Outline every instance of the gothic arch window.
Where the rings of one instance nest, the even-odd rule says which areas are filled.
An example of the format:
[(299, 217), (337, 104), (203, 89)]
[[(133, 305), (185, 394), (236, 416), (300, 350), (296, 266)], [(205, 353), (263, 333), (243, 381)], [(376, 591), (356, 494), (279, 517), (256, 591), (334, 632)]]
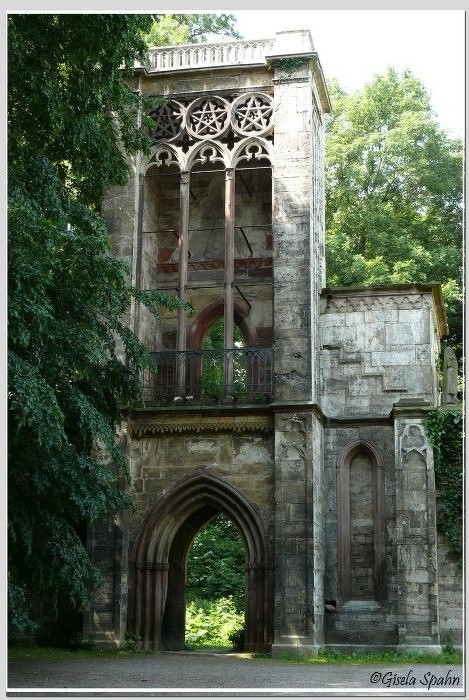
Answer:
[(368, 441), (357, 441), (346, 446), (339, 456), (338, 465), (338, 574), (339, 601), (343, 602), (350, 600), (367, 600), (382, 601), (385, 597), (385, 527), (383, 462), (377, 448)]
[[(203, 345), (203, 341), (210, 327), (219, 320), (223, 318), (223, 312), (224, 302), (223, 298), (219, 298), (206, 306), (195, 318), (189, 330), (187, 338), (187, 349), (202, 349)], [(255, 333), (251, 327), (248, 320), (247, 315), (243, 308), (235, 302), (234, 307), (234, 321), (240, 330), (243, 336), (245, 345), (252, 348), (255, 344)]]

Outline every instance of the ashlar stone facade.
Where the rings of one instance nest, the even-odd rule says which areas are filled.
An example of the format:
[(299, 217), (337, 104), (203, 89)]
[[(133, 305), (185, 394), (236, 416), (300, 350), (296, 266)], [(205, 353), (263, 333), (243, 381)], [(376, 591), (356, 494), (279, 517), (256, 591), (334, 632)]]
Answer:
[[(316, 654), (320, 648), (407, 648), (439, 651), (448, 634), (458, 644), (461, 634), (460, 579), (437, 535), (433, 457), (424, 428), (425, 413), (440, 402), (436, 368), (440, 337), (447, 332), (439, 285), (435, 283), (337, 289), (325, 288), (324, 221), (324, 131), (330, 104), (321, 69), (309, 32), (281, 32), (274, 40), (163, 48), (151, 51), (146, 64), (136, 69), (132, 87), (155, 100), (152, 155), (134, 155), (128, 186), (111, 190), (103, 203), (114, 253), (128, 262), (133, 284), (183, 298), (193, 311), (164, 312), (158, 323), (142, 308), (132, 307), (127, 322), (154, 353), (160, 371), (146, 377), (142, 404), (129, 410), (120, 436), (129, 459), (134, 510), (90, 531), (89, 544), (93, 559), (102, 568), (106, 583), (88, 611), (85, 628), (104, 644), (120, 646), (128, 630), (148, 649), (183, 649), (187, 552), (200, 527), (222, 512), (239, 528), (245, 546), (246, 650)], [(223, 318), (224, 348), (210, 349), (203, 343), (214, 323)]]

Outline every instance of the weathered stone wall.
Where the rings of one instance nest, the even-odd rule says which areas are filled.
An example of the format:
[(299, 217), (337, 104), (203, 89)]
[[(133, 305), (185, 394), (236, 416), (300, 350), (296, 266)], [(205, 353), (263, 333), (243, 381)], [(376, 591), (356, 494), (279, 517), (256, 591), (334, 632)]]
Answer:
[(275, 635), (274, 652), (313, 653), (323, 641), (323, 626), (324, 604), (323, 594), (324, 554), (322, 454), (322, 425), (313, 413), (278, 413), (275, 418)]
[(317, 344), (317, 327), (315, 322), (318, 291), (321, 287), (320, 273), (315, 262), (315, 252), (320, 244), (323, 233), (319, 213), (312, 207), (312, 192), (323, 171), (323, 155), (320, 144), (316, 144), (313, 153), (311, 124), (319, 119), (312, 98), (312, 81), (310, 61), (290, 72), (277, 67), (275, 75), (275, 148), (273, 154), (273, 229), (274, 251), (274, 310), (277, 399), (313, 400), (315, 385), (313, 367)]
[(404, 285), (391, 288), (323, 290), (322, 307), (321, 408), (328, 417), (343, 416), (388, 415), (401, 396), (424, 400), (435, 406), (438, 400), (435, 369), (438, 350), (434, 330), (437, 326), (431, 287)]
[(134, 87), (141, 90), (146, 95), (162, 96), (185, 95), (189, 99), (200, 94), (210, 93), (215, 91), (219, 94), (224, 92), (231, 93), (241, 90), (255, 89), (265, 91), (272, 91), (272, 72), (266, 67), (233, 67), (220, 69), (202, 70), (188, 74), (183, 72), (167, 74), (153, 74), (146, 76), (142, 73), (133, 83)]
[[(272, 163), (272, 183), (255, 170), (234, 188), (235, 225), (256, 226), (249, 256), (242, 239), (234, 252), (234, 316), (251, 344), (275, 349), (275, 404), (261, 409), (226, 407), (196, 410), (194, 406), (136, 411), (129, 420), (126, 446), (131, 469), (131, 492), (137, 509), (126, 517), (100, 523), (89, 536), (92, 558), (101, 566), (106, 580), (87, 617), (86, 629), (108, 643), (121, 643), (138, 596), (145, 616), (150, 609), (160, 625), (166, 598), (161, 593), (168, 567), (176, 562), (150, 557), (144, 547), (134, 563), (140, 537), (152, 538), (154, 505), (193, 472), (209, 470), (253, 505), (268, 541), (264, 554), (275, 552), (275, 561), (249, 562), (247, 580), (265, 577), (267, 584), (250, 587), (266, 607), (265, 630), (275, 603), (273, 652), (315, 653), (321, 645), (436, 645), (450, 635), (454, 643), (461, 641), (461, 582), (442, 545), (437, 552), (433, 460), (423, 435), (425, 408), (438, 404), (436, 364), (440, 336), (444, 334), (444, 316), (436, 286), (423, 284), (324, 290), (324, 111), (329, 105), (309, 34), (305, 45), (290, 46), (294, 61), (282, 61), (282, 41), (298, 42), (301, 33), (286, 33), (263, 66), (235, 66), (136, 74), (132, 86), (148, 96), (167, 96), (186, 104), (200, 96), (217, 96), (230, 100), (249, 90), (266, 93), (273, 98), (275, 140), (268, 131), (259, 140), (264, 158)], [(163, 287), (173, 294), (178, 286), (178, 199), (183, 190), (155, 191), (156, 182), (143, 180), (149, 162), (136, 158), (130, 161), (131, 177), (126, 187), (110, 190), (102, 206), (110, 229), (113, 254), (128, 262), (131, 282), (144, 288)], [(195, 312), (184, 327), (188, 347), (199, 347), (206, 328), (221, 315), (224, 282), (223, 235), (211, 241), (208, 257), (213, 267), (203, 268), (205, 233), (192, 238), (194, 257), (188, 274), (187, 297)], [(133, 306), (127, 321), (152, 351), (176, 346), (177, 313), (164, 311), (158, 325), (146, 311)], [(217, 228), (224, 217), (222, 198), (230, 193), (220, 174), (219, 194), (205, 207), (213, 216), (210, 225), (201, 220), (205, 210), (188, 207), (189, 228)], [(186, 526), (195, 529), (223, 502), (215, 500), (192, 522), (191, 504), (178, 522), (177, 546), (186, 546)], [(238, 137), (221, 134), (219, 139), (228, 172)], [(192, 179), (192, 201), (202, 201), (211, 184), (202, 177)], [(343, 533), (348, 530), (349, 562), (345, 565)], [(252, 620), (256, 618), (256, 600), (247, 601)], [(159, 228), (166, 230), (157, 241), (152, 232)], [(344, 588), (344, 569), (353, 582)], [(158, 592), (159, 611), (150, 607)], [(184, 561), (180, 550), (176, 569)], [(171, 605), (183, 607), (181, 597)], [(274, 563), (275, 586), (270, 578)], [(190, 184), (186, 173), (180, 183)], [(181, 157), (188, 171), (192, 165)]]
[(462, 615), (463, 607), (463, 585), (462, 570), (458, 566), (455, 560), (450, 556), (448, 545), (443, 536), (438, 535), (438, 573), (439, 607), (440, 641), (443, 646), (452, 644), (456, 646), (462, 645), (463, 641), (464, 620)]
[(425, 413), (404, 406), (395, 409), (396, 489), (396, 540), (399, 626), (399, 641), (402, 646), (415, 645), (427, 646), (439, 645), (438, 575), (435, 478), (432, 449), (426, 437), (424, 426)]
[(226, 430), (217, 430), (217, 419), (212, 419), (211, 423), (215, 430), (204, 430), (202, 422), (196, 416), (192, 421), (193, 429), (187, 429), (187, 423), (179, 423), (184, 426), (184, 432), (178, 432), (178, 420), (173, 420), (173, 432), (152, 434), (148, 432), (140, 437), (134, 436), (131, 442), (131, 465), (132, 481), (131, 492), (136, 508), (129, 521), (129, 538), (131, 551), (141, 528), (143, 520), (160, 494), (195, 469), (209, 467), (229, 483), (241, 491), (258, 506), (268, 534), (273, 538), (273, 495), (274, 487), (273, 464), (273, 433), (256, 430), (245, 432), (230, 432)]
[[(324, 595), (327, 605), (336, 607), (334, 612), (331, 607), (326, 608), (325, 631), (326, 643), (351, 645), (370, 644), (386, 645), (397, 643), (397, 592), (395, 535), (396, 511), (394, 430), (391, 421), (372, 419), (368, 421), (341, 421), (341, 425), (334, 423), (325, 429), (324, 451), (325, 537), (325, 572)], [(338, 558), (339, 550), (338, 515), (344, 505), (340, 500), (338, 485), (338, 456), (359, 443), (374, 445), (379, 452), (383, 462), (384, 489), (385, 553), (384, 575), (385, 581), (384, 600), (374, 601), (374, 595), (368, 596), (368, 600), (360, 600), (361, 596), (352, 596), (356, 599), (344, 603), (340, 600), (339, 567)], [(361, 483), (369, 497), (371, 484)], [(351, 485), (351, 490), (357, 490), (357, 484)], [(357, 492), (356, 497), (358, 502), (361, 494)]]
[(237, 489), (255, 505), (273, 551), (274, 539), (274, 482), (272, 418), (264, 415), (211, 416), (185, 415), (165, 420), (143, 412), (138, 420), (129, 423), (126, 442), (131, 474), (130, 492), (135, 508), (126, 515), (104, 520), (89, 533), (89, 549), (92, 559), (104, 574), (104, 585), (94, 597), (85, 619), (85, 633), (92, 633), (100, 643), (113, 645), (122, 642), (126, 629), (132, 629), (134, 592), (133, 562), (135, 558), (136, 545), (146, 519), (158, 498), (193, 471), (207, 468)]

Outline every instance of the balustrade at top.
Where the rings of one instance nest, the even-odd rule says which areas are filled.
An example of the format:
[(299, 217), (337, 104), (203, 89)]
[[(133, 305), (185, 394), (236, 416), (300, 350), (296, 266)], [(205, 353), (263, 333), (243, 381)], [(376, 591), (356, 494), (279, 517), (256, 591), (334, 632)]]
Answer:
[(149, 72), (158, 72), (197, 69), (206, 67), (210, 68), (219, 66), (264, 64), (266, 56), (271, 54), (274, 43), (274, 39), (263, 39), (259, 40), (246, 40), (218, 43), (196, 44), (160, 47), (149, 49), (145, 69)]

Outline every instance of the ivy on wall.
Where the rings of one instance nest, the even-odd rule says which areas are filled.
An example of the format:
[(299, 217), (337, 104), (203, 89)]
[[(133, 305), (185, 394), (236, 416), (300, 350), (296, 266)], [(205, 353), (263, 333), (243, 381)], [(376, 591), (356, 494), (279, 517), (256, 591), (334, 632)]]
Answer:
[(284, 71), (287, 76), (291, 77), (294, 72), (305, 65), (309, 61), (303, 57), (296, 57), (292, 56), (294, 57), (289, 57), (280, 59), (276, 59), (273, 63), (276, 68)]
[(448, 538), (450, 552), (458, 561), (462, 561), (463, 506), (463, 416), (461, 411), (456, 409), (434, 409), (427, 415), (426, 426), (426, 432), (433, 447), (438, 511), (438, 531)]

